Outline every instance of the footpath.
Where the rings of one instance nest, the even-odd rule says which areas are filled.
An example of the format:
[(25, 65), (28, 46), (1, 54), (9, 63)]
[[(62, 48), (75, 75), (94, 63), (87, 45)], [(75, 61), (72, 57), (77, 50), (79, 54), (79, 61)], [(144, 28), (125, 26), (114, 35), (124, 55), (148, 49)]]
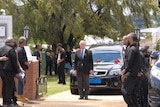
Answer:
[[(117, 95), (112, 94), (104, 95), (89, 95), (89, 100), (79, 100), (79, 95), (73, 95), (69, 92), (71, 91), (63, 91), (65, 92), (58, 93), (50, 96), (44, 97), (40, 97), (39, 99), (33, 100), (29, 100), (28, 102), (24, 103), (24, 106), (22, 102), (18, 102), (18, 104), (22, 107), (127, 107), (122, 96), (123, 95), (115, 94)], [(0, 103), (2, 102), (2, 98), (0, 98)]]
[[(73, 96), (69, 95), (72, 97), (67, 97), (69, 96), (68, 93), (70, 94), (70, 92), (68, 91), (64, 91), (66, 92), (59, 93), (49, 96), (45, 97), (41, 97), (35, 100), (30, 100), (24, 103), (18, 101), (19, 106), (22, 107), (66, 107), (65, 104), (66, 106), (66, 102), (74, 101), (78, 101), (78, 97), (80, 96), (76, 95), (71, 95)], [(0, 104), (2, 104), (2, 98), (0, 98)], [(70, 107), (72, 107), (71, 105)], [(66, 97), (68, 98), (65, 98)]]

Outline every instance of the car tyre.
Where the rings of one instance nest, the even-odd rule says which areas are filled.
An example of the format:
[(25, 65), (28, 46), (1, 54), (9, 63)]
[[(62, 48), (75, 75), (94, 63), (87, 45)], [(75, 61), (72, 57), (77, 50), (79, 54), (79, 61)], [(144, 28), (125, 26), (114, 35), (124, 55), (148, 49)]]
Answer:
[(78, 95), (79, 93), (78, 94), (78, 89), (74, 89), (70, 88), (71, 95), (72, 94)]

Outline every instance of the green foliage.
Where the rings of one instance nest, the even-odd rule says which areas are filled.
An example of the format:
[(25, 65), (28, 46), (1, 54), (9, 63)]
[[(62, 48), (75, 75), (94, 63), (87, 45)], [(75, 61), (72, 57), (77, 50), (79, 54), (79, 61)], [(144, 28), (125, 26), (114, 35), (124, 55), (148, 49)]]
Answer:
[[(59, 42), (63, 43), (67, 43), (68, 37), (72, 32), (75, 39), (76, 37), (77, 42), (85, 36), (83, 35), (89, 35), (87, 34), (95, 35), (103, 37), (103, 36), (107, 36), (116, 40), (117, 37), (121, 37), (126, 34), (133, 31), (135, 27), (134, 23), (132, 21), (133, 16), (142, 17), (145, 21), (145, 27), (151, 27), (152, 25), (150, 18), (152, 16), (150, 13), (151, 9), (153, 11), (153, 15), (157, 20), (157, 15), (158, 11), (157, 2), (156, 0), (103, 0), (20, 0), (25, 4), (20, 6), (15, 4), (14, 0), (0, 0), (0, 7), (7, 10), (7, 15), (13, 15), (13, 33), (14, 37), (18, 38), (19, 36), (23, 35), (23, 29), (26, 24), (30, 27), (30, 41), (33, 41), (34, 43), (41, 42), (45, 42), (51, 44), (57, 43)], [(123, 14), (128, 12), (123, 10), (130, 10), (131, 14)]]
[(160, 39), (159, 39), (156, 44), (155, 50), (160, 51)]
[(152, 38), (152, 35), (150, 33), (146, 35), (146, 39)]
[(69, 90), (69, 86), (70, 82), (69, 84), (70, 79), (68, 76), (66, 79), (66, 85), (58, 84), (57, 83), (58, 78), (56, 76), (52, 77), (54, 76), (50, 77), (48, 77), (47, 86), (47, 93), (44, 95), (47, 96), (52, 95), (57, 93)]

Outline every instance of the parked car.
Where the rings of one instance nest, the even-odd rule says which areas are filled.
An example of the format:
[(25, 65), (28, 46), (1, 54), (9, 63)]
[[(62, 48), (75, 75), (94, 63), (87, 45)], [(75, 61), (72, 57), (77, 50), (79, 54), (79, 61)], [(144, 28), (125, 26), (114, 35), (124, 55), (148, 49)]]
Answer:
[(152, 62), (155, 62), (152, 67), (150, 72), (149, 85), (149, 90), (148, 97), (149, 105), (152, 107), (160, 107), (160, 57), (159, 52), (156, 51), (152, 53), (151, 56), (152, 60), (156, 60)]
[[(101, 88), (116, 89), (120, 89), (121, 85), (120, 76), (120, 70), (123, 64), (123, 60), (122, 47), (121, 45), (99, 45), (101, 46), (95, 45), (97, 46), (92, 46), (89, 48), (92, 52), (94, 65), (94, 75), (90, 75), (89, 81), (90, 83), (90, 87), (91, 89), (96, 88)], [(75, 75), (73, 75), (73, 70), (71, 70), (70, 73), (70, 90), (72, 94), (78, 94), (77, 79)]]

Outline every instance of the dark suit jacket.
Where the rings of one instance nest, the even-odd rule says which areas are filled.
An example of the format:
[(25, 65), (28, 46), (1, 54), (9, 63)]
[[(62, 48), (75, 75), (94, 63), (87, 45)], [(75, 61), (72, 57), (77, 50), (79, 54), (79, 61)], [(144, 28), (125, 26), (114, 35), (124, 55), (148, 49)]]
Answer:
[(137, 77), (138, 73), (140, 70), (140, 64), (141, 66), (140, 61), (140, 55), (139, 48), (135, 45), (137, 44), (132, 44), (134, 45), (130, 45), (130, 48), (128, 53), (127, 54), (126, 60), (127, 62), (125, 70), (125, 75), (128, 71), (130, 73), (130, 77), (131, 76)]
[(82, 60), (81, 50), (77, 50), (75, 54), (74, 71), (75, 70), (77, 70), (77, 74), (79, 72), (83, 72), (87, 74), (89, 74), (89, 71), (92, 70), (93, 70), (93, 63), (92, 52), (89, 50), (85, 49), (84, 57)]
[(0, 56), (4, 56), (8, 57), (8, 60), (6, 61), (0, 61), (1, 68), (0, 69), (5, 70), (3, 71), (7, 71), (13, 75), (15, 75), (20, 72), (18, 70), (17, 58), (15, 50), (13, 47), (6, 45), (0, 48)]

